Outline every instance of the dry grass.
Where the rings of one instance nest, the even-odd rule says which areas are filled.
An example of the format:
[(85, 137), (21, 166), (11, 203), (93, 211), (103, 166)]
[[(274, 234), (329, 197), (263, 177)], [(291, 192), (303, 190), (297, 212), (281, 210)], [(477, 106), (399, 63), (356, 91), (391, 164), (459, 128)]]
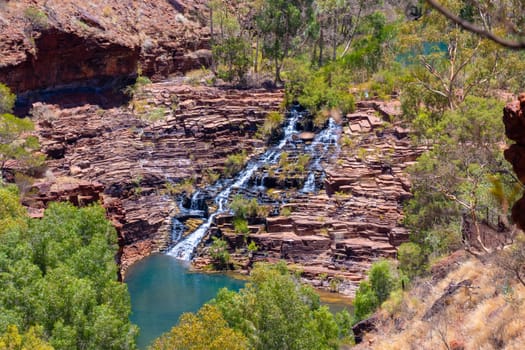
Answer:
[[(378, 331), (367, 335), (363, 343), (354, 349), (404, 350), (408, 349), (427, 350), (436, 350), (441, 349), (460, 350), (525, 349), (525, 287), (508, 278), (502, 270), (492, 263), (493, 257), (484, 263), (474, 259), (469, 259), (447, 274), (442, 280), (433, 283), (431, 279), (419, 281), (413, 289), (386, 302), (379, 314), (380, 323)], [(445, 300), (444, 306), (428, 321), (422, 320), (423, 316), (451, 284), (458, 283), (467, 279), (473, 282), (470, 288), (462, 287)]]

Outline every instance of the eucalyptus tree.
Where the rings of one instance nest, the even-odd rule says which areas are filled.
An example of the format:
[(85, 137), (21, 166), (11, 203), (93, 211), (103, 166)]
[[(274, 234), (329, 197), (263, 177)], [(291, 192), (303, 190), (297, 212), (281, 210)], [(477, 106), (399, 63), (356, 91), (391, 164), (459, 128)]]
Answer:
[(313, 0), (294, 0), (290, 1), (280, 0), (265, 0), (262, 4), (256, 16), (257, 27), (263, 39), (263, 55), (272, 61), (275, 75), (275, 83), (282, 84), (281, 73), (284, 59), (293, 54), (301, 44), (307, 29), (313, 19)]

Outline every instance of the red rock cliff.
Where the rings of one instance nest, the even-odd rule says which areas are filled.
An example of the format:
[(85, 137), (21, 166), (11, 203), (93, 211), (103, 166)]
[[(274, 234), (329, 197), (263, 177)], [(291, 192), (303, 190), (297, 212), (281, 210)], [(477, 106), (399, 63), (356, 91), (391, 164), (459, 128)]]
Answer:
[(70, 0), (23, 0), (6, 2), (0, 8), (0, 81), (6, 84), (16, 93), (59, 86), (90, 80), (134, 76), (139, 65), (145, 74), (160, 78), (172, 73), (180, 73), (206, 65), (209, 59), (208, 34), (204, 21), (204, 4), (199, 1), (176, 1), (172, 0), (138, 1), (97, 0), (86, 2)]

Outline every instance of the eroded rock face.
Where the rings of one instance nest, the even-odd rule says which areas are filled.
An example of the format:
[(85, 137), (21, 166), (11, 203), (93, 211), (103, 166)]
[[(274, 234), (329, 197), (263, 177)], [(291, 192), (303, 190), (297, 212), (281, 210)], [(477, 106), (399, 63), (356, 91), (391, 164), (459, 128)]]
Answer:
[[(525, 185), (525, 93), (521, 93), (518, 100), (507, 104), (504, 110), (503, 121), (505, 125), (505, 132), (507, 137), (513, 141), (516, 141), (504, 153), (505, 159), (511, 163), (514, 171), (521, 182)], [(525, 227), (525, 196), (524, 196), (515, 203), (512, 209), (512, 218), (519, 228), (524, 229)]]
[(43, 89), (51, 89), (72, 84), (94, 87), (104, 85), (109, 79), (133, 77), (140, 66), (144, 74), (158, 78), (165, 77), (172, 73), (183, 73), (209, 64), (208, 30), (205, 24), (205, 1), (137, 1), (97, 0), (86, 2), (70, 0), (22, 0), (4, 3), (0, 8), (0, 82), (5, 83), (17, 94)]
[[(248, 259), (244, 256), (239, 257), (235, 251), (246, 249), (246, 238), (233, 232), (232, 216), (223, 215), (216, 220), (217, 227), (211, 230), (213, 234), (220, 232), (232, 248), (232, 257), (247, 268), (255, 261), (275, 261), (283, 259), (299, 268), (306, 281), (318, 287), (338, 291), (344, 294), (353, 295), (359, 283), (364, 277), (373, 262), (380, 258), (395, 258), (398, 245), (408, 240), (409, 231), (402, 226), (403, 202), (411, 197), (409, 180), (405, 170), (424, 151), (424, 147), (415, 147), (408, 136), (410, 132), (396, 123), (388, 124), (376, 115), (378, 111), (387, 115), (389, 121), (391, 113), (395, 113), (397, 103), (369, 102), (359, 103), (356, 112), (345, 117), (343, 121), (343, 141), (337, 157), (323, 160), (323, 167), (325, 172), (324, 189), (315, 194), (303, 193), (299, 190), (286, 190), (288, 215), (268, 217), (263, 225), (253, 223), (250, 227), (250, 233), (247, 239), (254, 242), (259, 249)], [(196, 263), (200, 266), (206, 262), (198, 258)]]
[[(165, 249), (170, 242), (171, 218), (177, 207), (172, 196), (166, 194), (166, 182), (177, 183), (185, 179), (191, 179), (200, 184), (208, 172), (222, 173), (228, 155), (245, 150), (248, 155), (261, 151), (264, 145), (262, 141), (254, 138), (254, 134), (268, 112), (277, 110), (282, 100), (282, 92), (261, 90), (244, 91), (182, 85), (179, 81), (148, 85), (144, 88), (140, 108), (122, 107), (105, 110), (91, 105), (67, 109), (62, 109), (56, 106), (36, 104), (34, 110), (38, 112), (34, 118), (42, 149), (48, 156), (48, 166), (55, 180), (66, 177), (99, 184), (102, 192), (100, 198), (119, 233), (119, 243), (121, 247), (121, 264), (123, 272), (132, 263), (152, 253)], [(152, 112), (159, 114), (160, 119), (155, 121), (147, 119)], [(40, 191), (38, 197), (46, 198), (50, 196), (46, 191)], [(54, 180), (48, 177), (47, 182)]]

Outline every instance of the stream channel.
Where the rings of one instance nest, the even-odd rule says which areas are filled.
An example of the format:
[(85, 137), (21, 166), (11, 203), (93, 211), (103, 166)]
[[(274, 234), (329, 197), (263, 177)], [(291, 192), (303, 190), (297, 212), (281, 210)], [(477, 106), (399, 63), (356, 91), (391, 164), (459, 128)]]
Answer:
[[(172, 219), (172, 238), (173, 246), (164, 254), (153, 255), (133, 265), (127, 273), (126, 281), (131, 296), (132, 312), (131, 321), (140, 327), (140, 334), (137, 341), (139, 349), (145, 349), (155, 338), (168, 331), (176, 324), (181, 314), (185, 312), (194, 312), (215, 296), (219, 289), (225, 287), (235, 291), (243, 287), (245, 282), (229, 274), (217, 273), (199, 273), (189, 271), (188, 267), (198, 245), (206, 235), (216, 216), (229, 211), (228, 205), (234, 195), (239, 193), (248, 198), (256, 198), (260, 204), (271, 204), (274, 208), (272, 215), (279, 215), (279, 205), (286, 203), (291, 198), (271, 199), (266, 195), (269, 167), (278, 163), (281, 156), (285, 151), (291, 159), (301, 154), (310, 154), (310, 159), (305, 170), (305, 178), (297, 192), (302, 194), (315, 193), (321, 188), (324, 175), (322, 166), (322, 162), (334, 159), (339, 151), (338, 140), (342, 129), (331, 117), (320, 131), (307, 143), (297, 136), (309, 124), (306, 115), (297, 109), (292, 109), (288, 114), (280, 141), (267, 149), (264, 153), (249, 160), (244, 169), (232, 179), (222, 180), (206, 188), (195, 191), (190, 201), (180, 201), (178, 215)], [(204, 221), (197, 229), (183, 238), (182, 234), (185, 230), (184, 221), (189, 218), (199, 218)], [(338, 311), (349, 306), (340, 300), (322, 298), (333, 311)], [(216, 209), (213, 213), (208, 214), (208, 205), (211, 201)]]

